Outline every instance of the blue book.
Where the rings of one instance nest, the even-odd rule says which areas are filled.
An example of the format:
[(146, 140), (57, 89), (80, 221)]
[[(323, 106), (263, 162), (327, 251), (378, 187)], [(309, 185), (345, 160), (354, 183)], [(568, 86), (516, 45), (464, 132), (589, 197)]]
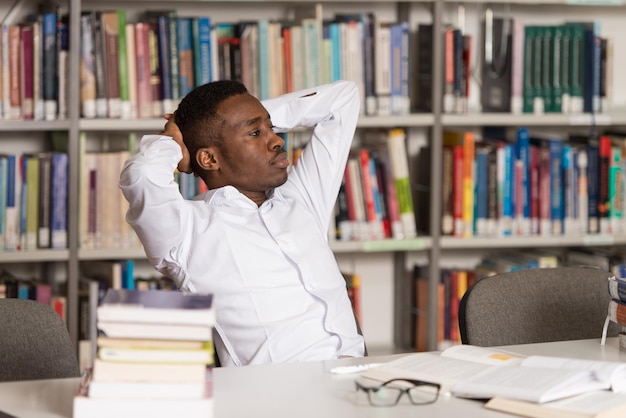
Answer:
[(490, 147), (478, 147), (476, 151), (476, 174), (475, 221), (475, 234), (479, 237), (483, 237), (488, 235), (487, 223), (488, 213), (488, 183), (489, 157)]
[(121, 262), (122, 284), (123, 289), (129, 289), (131, 290), (136, 289), (134, 273), (134, 267), (135, 265), (134, 260), (125, 260)]
[(563, 232), (563, 185), (562, 176), (563, 144), (561, 140), (555, 139), (549, 139), (550, 161), (550, 207), (552, 230), (552, 235), (561, 235)]
[(514, 146), (506, 142), (503, 146), (503, 154), (504, 152), (502, 168), (503, 172), (502, 189), (502, 217), (501, 221), (503, 225), (500, 232), (505, 236), (509, 236), (513, 234), (512, 226), (514, 202), (513, 199), (513, 186), (514, 178), (513, 173), (514, 159)]
[(391, 53), (393, 58), (391, 61), (391, 113), (397, 115), (407, 115), (410, 111), (409, 84), (409, 26), (407, 22), (399, 22), (391, 25)]
[(4, 250), (5, 243), (6, 223), (6, 210), (7, 188), (8, 164), (8, 157), (5, 155), (0, 155), (0, 250)]
[(194, 78), (196, 86), (200, 86), (209, 82), (213, 79), (211, 59), (211, 22), (209, 17), (203, 16), (193, 18), (192, 23), (194, 51)]
[(171, 109), (173, 106), (174, 95), (173, 94), (173, 88), (172, 69), (170, 57), (170, 21), (169, 16), (155, 12), (151, 15), (148, 11), (148, 19), (152, 20), (156, 26), (158, 58), (159, 64), (159, 69), (161, 77), (161, 88), (162, 98), (164, 105), (164, 109)]
[(590, 141), (587, 147), (588, 166), (587, 170), (589, 204), (588, 205), (588, 233), (599, 233), (599, 213), (598, 209), (599, 195), (599, 146), (597, 141)]
[(57, 58), (58, 54), (57, 37), (57, 12), (43, 13), (43, 84), (44, 111), (46, 120), (53, 120), (57, 118), (58, 84), (58, 71)]
[(68, 220), (68, 162), (69, 164), (68, 153), (52, 153), (51, 184), (51, 223), (51, 248), (56, 249), (63, 249), (67, 248)]
[(530, 172), (530, 140), (527, 128), (523, 127), (518, 129), (517, 133), (516, 150), (516, 157), (521, 163), (521, 178), (518, 183), (522, 189), (517, 195), (521, 197), (522, 201), (518, 203), (522, 205), (522, 220), (520, 218), (522, 234), (525, 235), (529, 235), (531, 230), (531, 195)]
[(5, 217), (6, 223), (4, 249), (10, 251), (19, 250), (19, 243), (21, 220), (20, 212), (21, 196), (21, 156), (11, 154), (7, 156), (7, 187)]
[(332, 73), (331, 75), (332, 81), (337, 81), (342, 79), (342, 64), (341, 41), (340, 24), (337, 22), (331, 22), (329, 25), (329, 34), (331, 42), (332, 50)]

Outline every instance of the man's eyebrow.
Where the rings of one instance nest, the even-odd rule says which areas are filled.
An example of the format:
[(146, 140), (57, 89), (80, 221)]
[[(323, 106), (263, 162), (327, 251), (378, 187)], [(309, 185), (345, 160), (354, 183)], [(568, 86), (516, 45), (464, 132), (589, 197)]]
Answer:
[(242, 122), (239, 127), (247, 127), (260, 123), (265, 120), (269, 120), (271, 119), (269, 113), (264, 117), (260, 116), (252, 118)]

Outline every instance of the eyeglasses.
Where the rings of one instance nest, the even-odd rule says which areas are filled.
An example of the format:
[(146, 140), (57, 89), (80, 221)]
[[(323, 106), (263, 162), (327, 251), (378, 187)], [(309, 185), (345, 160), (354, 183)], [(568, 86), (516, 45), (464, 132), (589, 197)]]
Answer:
[[(378, 406), (383, 407), (396, 405), (405, 392), (413, 405), (424, 405), (434, 403), (438, 398), (440, 388), (440, 384), (417, 380), (396, 378), (385, 382), (378, 386), (371, 387), (365, 386), (356, 381), (355, 382), (357, 390), (363, 391), (367, 393), (369, 401), (372, 406)], [(407, 384), (411, 384), (411, 387), (406, 387)]]

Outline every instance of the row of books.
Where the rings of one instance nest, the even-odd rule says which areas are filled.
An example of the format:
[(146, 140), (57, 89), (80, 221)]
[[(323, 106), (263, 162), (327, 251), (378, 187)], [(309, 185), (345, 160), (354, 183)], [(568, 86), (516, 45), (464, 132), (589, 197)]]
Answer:
[(400, 128), (391, 130), (369, 131), (360, 149), (353, 151), (349, 157), (345, 171), (336, 206), (335, 220), (336, 238), (343, 241), (356, 240), (405, 239), (414, 238), (417, 234), (413, 198), (409, 174), (409, 165), (406, 147), (406, 132)]
[[(444, 131), (443, 168), (443, 201), (442, 234), (462, 237), (580, 235), (591, 234), (619, 234), (626, 231), (623, 213), (624, 191), (624, 166), (626, 162), (626, 135), (616, 132), (595, 136), (532, 134), (525, 128), (518, 128), (515, 140), (486, 135), (479, 140), (473, 132), (455, 131)], [(427, 188), (430, 174), (426, 168), (424, 177), (417, 182)], [(420, 152), (428, 156), (431, 150), (427, 147)], [(428, 159), (419, 159), (426, 165)]]
[[(584, 247), (565, 250), (507, 250), (497, 251), (482, 258), (475, 267), (470, 269), (452, 268), (443, 268), (437, 290), (438, 322), (438, 343), (441, 348), (461, 343), (458, 325), (458, 314), (459, 304), (465, 292), (473, 283), (487, 276), (524, 269), (541, 268), (551, 268), (563, 266), (591, 267), (611, 272), (618, 277), (626, 271), (626, 250), (617, 248)], [(408, 335), (403, 336), (403, 346), (411, 347), (416, 351), (427, 351), (428, 308), (429, 298), (428, 266), (414, 265), (411, 284), (408, 290), (413, 295), (409, 309), (403, 313), (403, 320), (410, 324)], [(626, 295), (626, 284), (622, 284), (621, 288), (614, 286), (614, 292), (620, 289), (621, 295)], [(624, 311), (626, 319), (626, 306)]]
[(49, 282), (42, 279), (35, 279), (19, 277), (8, 271), (2, 271), (0, 274), (0, 299), (5, 298), (17, 298), (34, 300), (51, 306), (64, 321), (66, 320), (67, 306), (67, 301), (65, 296), (58, 295), (53, 291), (53, 287)]
[(257, 98), (266, 99), (288, 92), (341, 79), (353, 80), (360, 86), (367, 114), (408, 114), (410, 110), (409, 87), (409, 27), (407, 22), (380, 22), (371, 14), (339, 14), (327, 21), (319, 15), (300, 19), (276, 21), (261, 20), (214, 24), (209, 16), (193, 17), (179, 16), (175, 10), (148, 11), (135, 23), (126, 22), (125, 11), (84, 11), (81, 17), (81, 66), (84, 72), (81, 87), (82, 117), (136, 118), (155, 117), (174, 110), (177, 102), (196, 86), (218, 79), (236, 79), (242, 81)]
[(187, 294), (169, 291), (146, 291), (122, 289), (109, 289), (97, 308), (97, 324), (100, 334), (95, 342), (96, 356), (93, 360), (93, 366), (84, 373), (79, 394), (74, 399), (74, 417), (142, 416), (171, 417), (184, 411), (186, 417), (213, 417), (213, 380), (212, 367), (214, 363), (213, 329), (215, 322), (215, 315), (212, 295)]
[[(480, 99), (482, 112), (535, 113), (596, 113), (609, 111), (611, 101), (613, 53), (611, 39), (601, 36), (600, 25), (598, 21), (572, 22), (549, 25), (528, 25), (519, 17), (493, 17), (493, 13), (487, 13), (483, 26), (484, 44), (478, 46), (481, 50)], [(470, 58), (475, 55), (472, 49), (477, 47), (471, 34), (465, 33), (464, 28), (453, 25), (446, 25), (443, 31), (443, 42), (444, 94), (442, 104), (444, 113), (467, 113), (473, 65)], [(432, 90), (433, 40), (433, 24), (419, 24), (417, 31), (417, 47), (418, 59), (416, 65), (417, 78), (415, 108), (420, 111), (432, 112), (430, 96)]]
[(56, 249), (67, 248), (68, 215), (67, 211), (68, 187), (68, 154), (60, 152), (43, 152), (32, 154), (0, 154), (0, 250), (7, 251), (32, 250), (49, 248)]
[(128, 204), (124, 198), (118, 186), (119, 178), (123, 165), (132, 153), (127, 149), (121, 150), (82, 152), (80, 157), (79, 214), (79, 227), (80, 247), (86, 249), (138, 248), (139, 244), (137, 236), (125, 219)]
[(29, 15), (24, 22), (16, 24), (0, 23), (0, 65), (2, 76), (0, 80), (0, 118), (9, 119), (40, 120), (53, 120), (68, 118), (68, 84), (69, 40), (67, 16), (60, 16), (58, 9), (53, 6), (44, 6), (39, 14)]

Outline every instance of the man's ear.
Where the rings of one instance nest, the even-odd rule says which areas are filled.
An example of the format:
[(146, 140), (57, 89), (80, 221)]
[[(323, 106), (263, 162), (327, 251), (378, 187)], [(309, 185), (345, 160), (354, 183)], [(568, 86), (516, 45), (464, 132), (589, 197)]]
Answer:
[(207, 148), (201, 148), (197, 151), (196, 156), (196, 160), (199, 166), (204, 170), (217, 170), (219, 167), (217, 156), (213, 147), (209, 147)]

